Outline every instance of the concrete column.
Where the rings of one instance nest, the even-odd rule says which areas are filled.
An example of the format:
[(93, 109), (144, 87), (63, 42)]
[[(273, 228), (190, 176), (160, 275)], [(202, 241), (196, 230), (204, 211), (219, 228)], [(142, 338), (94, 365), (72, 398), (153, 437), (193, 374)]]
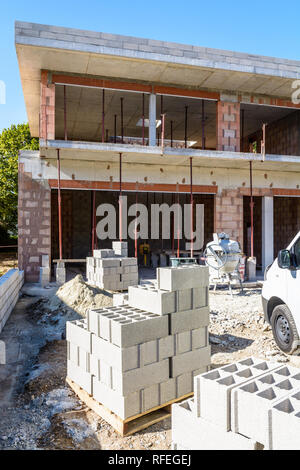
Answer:
[(262, 197), (262, 266), (263, 270), (270, 264), (274, 261), (274, 218), (273, 201), (273, 197), (267, 196)]
[(240, 151), (240, 104), (237, 102), (233, 102), (217, 101), (217, 150), (223, 151), (238, 152)]
[(150, 94), (149, 97), (149, 145), (151, 146), (155, 146), (156, 144), (156, 95), (154, 94)]

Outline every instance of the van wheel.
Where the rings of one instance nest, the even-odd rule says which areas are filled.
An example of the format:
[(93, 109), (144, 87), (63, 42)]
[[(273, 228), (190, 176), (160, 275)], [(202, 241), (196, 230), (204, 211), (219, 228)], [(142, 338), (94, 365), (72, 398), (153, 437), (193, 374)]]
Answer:
[(277, 345), (282, 351), (288, 354), (293, 354), (298, 348), (298, 344), (299, 338), (297, 329), (292, 315), (286, 304), (282, 304), (275, 307), (272, 313), (271, 320), (271, 324), (274, 338)]

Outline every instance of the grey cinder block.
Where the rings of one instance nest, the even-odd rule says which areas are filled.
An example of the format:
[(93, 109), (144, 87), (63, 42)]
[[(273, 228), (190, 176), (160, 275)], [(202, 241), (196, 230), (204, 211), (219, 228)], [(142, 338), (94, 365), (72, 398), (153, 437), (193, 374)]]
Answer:
[(210, 345), (206, 347), (202, 348), (192, 351), (191, 351), (175, 356), (171, 359), (172, 363), (172, 378), (180, 375), (183, 373), (192, 371), (200, 368), (206, 366), (210, 365), (211, 350)]
[(219, 427), (209, 422), (202, 418), (197, 418), (193, 412), (193, 400), (189, 399), (181, 403), (172, 405), (172, 442), (179, 443), (180, 448), (192, 450), (257, 450), (259, 447), (256, 442), (248, 438), (232, 432), (226, 432)]
[(87, 329), (86, 321), (80, 320), (76, 320), (74, 321), (68, 321), (66, 324), (66, 340), (73, 344), (74, 344), (85, 350), (87, 352), (92, 353), (92, 335)]
[(192, 330), (205, 327), (209, 325), (209, 308), (207, 307), (200, 308), (188, 311), (180, 312), (173, 313), (169, 315), (170, 323), (170, 334), (174, 334), (179, 333), (183, 331)]
[(86, 391), (87, 393), (92, 394), (92, 375), (81, 368), (72, 362), (68, 360), (67, 363), (67, 376)]
[(158, 268), (157, 271), (158, 288), (162, 290), (173, 291), (193, 288), (206, 287), (209, 285), (209, 274), (208, 267), (204, 266), (190, 266), (188, 267), (174, 267)]
[(265, 445), (269, 443), (268, 414), (268, 410), (284, 397), (288, 395), (293, 390), (300, 389), (300, 370), (288, 365), (284, 365), (261, 376), (256, 379), (234, 389), (232, 393), (232, 430), (252, 438)]
[(299, 388), (280, 400), (268, 410), (268, 441), (267, 448), (271, 450), (300, 450), (300, 390)]
[(216, 425), (226, 431), (231, 430), (231, 394), (234, 388), (242, 384), (245, 384), (257, 377), (278, 368), (278, 364), (268, 362), (263, 360), (250, 357), (222, 367), (196, 377), (194, 385), (195, 391), (196, 409), (196, 414)]

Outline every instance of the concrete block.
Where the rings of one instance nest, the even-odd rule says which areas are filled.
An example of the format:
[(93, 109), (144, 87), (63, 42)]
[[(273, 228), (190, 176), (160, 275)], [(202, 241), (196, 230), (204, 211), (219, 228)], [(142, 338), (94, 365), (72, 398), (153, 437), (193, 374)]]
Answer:
[(204, 347), (208, 345), (209, 343), (208, 332), (208, 328), (206, 327), (202, 327), (204, 328), (199, 328), (192, 330), (192, 350)]
[(51, 267), (50, 266), (50, 264), (49, 255), (45, 254), (41, 256), (41, 266), (47, 268)]
[(178, 290), (182, 290), (192, 288), (207, 287), (209, 284), (209, 274), (208, 267), (204, 266), (187, 266), (185, 267), (174, 267), (158, 268), (157, 271), (158, 288), (162, 290), (173, 291)]
[(92, 375), (70, 361), (68, 359), (67, 364), (67, 376), (86, 391), (88, 393), (92, 396)]
[[(0, 365), (5, 365), (6, 363), (6, 345), (4, 341), (0, 340)], [(1, 328), (0, 330), (1, 332)]]
[(284, 365), (245, 384), (234, 389), (231, 398), (232, 415), (231, 422), (233, 431), (252, 438), (266, 446), (269, 441), (268, 412), (271, 407), (294, 390), (300, 389), (300, 370), (290, 366)]
[(214, 370), (196, 377), (194, 385), (195, 393), (195, 402), (197, 406), (196, 415), (203, 418), (212, 423), (218, 426), (225, 431), (231, 431), (231, 394), (234, 388), (240, 385), (247, 383), (255, 378), (274, 370), (278, 368), (278, 364), (268, 362), (263, 360), (250, 357)]
[(210, 346), (209, 346), (174, 356), (171, 360), (171, 373), (172, 377), (178, 376), (186, 372), (190, 372), (199, 368), (210, 365), (211, 350)]
[(121, 348), (103, 339), (98, 337), (93, 334), (92, 337), (92, 356), (102, 361), (102, 360), (114, 368), (122, 372), (125, 372), (140, 367), (140, 359), (139, 348), (137, 345), (126, 348)]
[(141, 394), (142, 400), (142, 412), (145, 412), (154, 408), (160, 406), (160, 384), (157, 383), (143, 389)]
[(128, 297), (129, 305), (133, 307), (145, 310), (159, 315), (163, 315), (171, 313), (176, 312), (177, 309), (176, 304), (176, 292), (170, 292), (158, 290), (152, 285), (141, 285), (139, 286), (129, 287), (128, 292)]
[(128, 305), (128, 297), (129, 299), (128, 293), (118, 293), (113, 295), (113, 306), (117, 306)]
[(50, 276), (51, 272), (49, 267), (40, 267), (39, 281), (42, 287), (44, 287), (49, 284), (50, 280)]
[(113, 368), (112, 373), (113, 378), (112, 388), (117, 391), (122, 395), (125, 396), (132, 392), (163, 382), (169, 379), (169, 360), (165, 358), (165, 360), (136, 369), (127, 372), (119, 373), (121, 372)]
[(268, 410), (268, 438), (267, 449), (272, 450), (300, 450), (300, 390), (298, 389), (289, 394), (280, 400)]
[(127, 242), (116, 241), (112, 243), (112, 248), (114, 251), (116, 256), (125, 256), (127, 257), (128, 250), (128, 246)]
[(172, 313), (169, 315), (170, 323), (170, 334), (174, 334), (179, 333), (183, 331), (192, 330), (205, 327), (209, 325), (209, 307), (203, 307), (188, 311)]
[(112, 411), (123, 420), (141, 413), (142, 412), (141, 405), (140, 391), (137, 391), (125, 396), (120, 395), (119, 393), (106, 386), (102, 382), (98, 381), (96, 377), (93, 377), (93, 397), (107, 408)]
[(176, 341), (175, 343), (176, 345), (176, 355), (178, 354), (182, 354), (188, 352), (192, 350), (192, 330), (188, 330), (183, 332), (175, 334)]
[(57, 285), (61, 285), (65, 283), (66, 281), (66, 271), (65, 267), (56, 267), (55, 273), (56, 279), (56, 283)]
[(84, 321), (80, 320), (76, 320), (74, 321), (68, 321), (66, 324), (66, 340), (73, 344), (74, 344), (85, 350), (87, 352), (92, 353), (92, 334), (87, 330), (87, 326)]
[(140, 361), (141, 366), (143, 366), (157, 362), (158, 362), (159, 358), (158, 344), (158, 340), (154, 340), (139, 345)]
[(192, 450), (256, 450), (260, 447), (256, 442), (248, 438), (232, 432), (226, 432), (219, 427), (209, 422), (202, 418), (197, 418), (193, 412), (193, 400), (189, 399), (178, 404), (172, 404), (172, 442), (179, 444), (181, 448)]
[(175, 355), (175, 337), (171, 335), (166, 336), (166, 337), (158, 339), (158, 360), (160, 361), (164, 359), (169, 358)]
[(160, 403), (161, 405), (177, 398), (176, 378), (171, 378), (166, 381), (160, 383)]
[(97, 259), (97, 267), (101, 268), (110, 267), (120, 267), (121, 265), (120, 258), (105, 258), (101, 259)]
[(90, 373), (90, 359), (89, 361), (90, 354), (82, 348), (78, 347), (78, 366), (86, 372)]
[(72, 362), (77, 366), (79, 366), (79, 348), (76, 344), (72, 343), (69, 341), (67, 341), (67, 359)]
[(93, 257), (97, 259), (108, 258), (113, 258), (115, 254), (113, 249), (101, 249), (99, 250), (93, 250)]
[[(121, 258), (121, 260), (120, 260), (122, 268), (128, 267), (131, 266), (136, 266), (137, 268), (137, 258), (133, 257), (127, 257), (125, 258)], [(135, 272), (137, 272), (136, 270)]]

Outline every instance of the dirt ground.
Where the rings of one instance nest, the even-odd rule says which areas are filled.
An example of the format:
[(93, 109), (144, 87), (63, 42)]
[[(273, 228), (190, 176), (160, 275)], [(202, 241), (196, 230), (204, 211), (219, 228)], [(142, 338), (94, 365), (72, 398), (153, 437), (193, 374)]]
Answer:
[(9, 269), (16, 268), (18, 264), (17, 258), (17, 254), (15, 253), (10, 253), (0, 252), (0, 276), (1, 276), (6, 273)]
[[(54, 309), (47, 299), (41, 299), (37, 302), (25, 297), (22, 305), (11, 317), (5, 330), (17, 336), (16, 340), (27, 345), (30, 338), (40, 335), (41, 341), (31, 351), (27, 352), (27, 360), (23, 362), (16, 376), (14, 391), (0, 411), (0, 449), (135, 449), (167, 450), (171, 448), (171, 420), (167, 419), (129, 437), (122, 438), (103, 420), (79, 401), (71, 389), (65, 384), (66, 372), (66, 343), (63, 332), (65, 321), (76, 317), (77, 313), (61, 304)], [(234, 290), (233, 298), (225, 291), (210, 292), (211, 323), (209, 328), (212, 351), (212, 368), (243, 358), (251, 356), (283, 362), (290, 362), (300, 367), (300, 358), (286, 356), (279, 351), (274, 343), (270, 329), (264, 322), (259, 289), (246, 289), (242, 295), (238, 290)]]

